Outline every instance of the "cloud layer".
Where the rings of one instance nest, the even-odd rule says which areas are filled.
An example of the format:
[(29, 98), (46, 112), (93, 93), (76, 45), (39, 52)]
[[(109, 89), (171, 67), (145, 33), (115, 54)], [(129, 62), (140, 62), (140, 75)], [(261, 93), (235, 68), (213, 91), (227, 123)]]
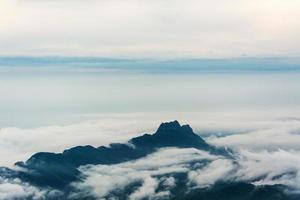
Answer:
[[(194, 149), (184, 149), (168, 148), (159, 150), (158, 152), (136, 161), (132, 161), (110, 166), (102, 165), (85, 166), (80, 168), (83, 173), (83, 181), (74, 183), (73, 184), (77, 191), (71, 194), (69, 198), (78, 197), (83, 197), (90, 194), (98, 199), (114, 199), (128, 188), (132, 188), (127, 195), (128, 199), (133, 200), (140, 200), (145, 198), (154, 199), (158, 199), (162, 197), (169, 198), (172, 196), (172, 189), (176, 188), (178, 183), (184, 181), (186, 186), (191, 190), (199, 188), (208, 188), (213, 187), (216, 182), (244, 182), (251, 183), (255, 185), (274, 185), (279, 184), (287, 186), (288, 189), (284, 192), (291, 193), (300, 192), (299, 184), (300, 184), (299, 178), (300, 166), (299, 151), (287, 151), (281, 150), (270, 152), (266, 151), (260, 152), (242, 151), (236, 152), (236, 158), (233, 160), (220, 156), (211, 155), (205, 152)], [(175, 176), (180, 173), (187, 175), (187, 180)]]
[[(126, 195), (129, 200), (140, 200), (146, 198), (153, 199), (168, 198), (172, 197), (174, 190), (177, 186), (182, 188), (182, 183), (187, 186), (187, 191), (197, 189), (213, 187), (215, 183), (224, 182), (228, 183), (233, 182), (244, 182), (251, 183), (255, 185), (274, 185), (281, 184), (288, 188), (282, 192), (291, 193), (300, 193), (300, 151), (285, 150), (267, 151), (252, 151), (246, 150), (234, 151), (234, 159), (210, 154), (207, 152), (190, 148), (186, 149), (172, 148), (163, 148), (152, 154), (140, 159), (112, 165), (89, 165), (80, 167), (81, 175), (81, 181), (71, 183), (72, 190), (67, 193), (55, 190), (34, 187), (17, 179), (13, 179), (1, 177), (0, 182), (0, 199), (7, 199), (30, 198), (38, 200), (56, 198), (60, 196), (64, 196), (64, 198), (73, 199), (93, 196), (97, 199), (117, 199), (119, 195)], [(179, 176), (179, 174), (184, 174), (187, 176)]]
[(300, 138), (300, 120), (296, 118), (290, 119), (280, 119), (272, 121), (268, 123), (261, 124), (256, 127), (253, 126), (252, 129), (239, 134), (234, 134), (221, 137), (213, 136), (207, 139), (212, 144), (220, 146), (224, 146), (237, 149), (266, 150), (276, 150), (280, 149), (291, 150), (299, 150)]
[[(156, 153), (138, 160), (109, 166), (104, 165), (86, 166), (81, 167), (83, 182), (72, 183), (74, 190), (68, 198), (92, 195), (101, 198), (109, 197), (113, 198), (129, 187), (133, 188), (127, 195), (129, 199), (138, 200), (144, 197), (158, 198), (171, 196), (173, 190), (178, 184), (180, 180), (176, 175), (181, 173), (186, 174), (187, 185), (190, 189), (211, 187), (218, 181), (243, 181), (252, 183), (256, 185), (267, 185), (282, 184), (288, 186), (290, 192), (300, 192), (299, 183), (300, 155), (299, 150), (300, 138), (300, 121), (296, 114), (289, 113), (261, 112), (240, 112), (238, 113), (187, 113), (175, 113), (163, 114), (147, 113), (115, 114), (94, 116), (95, 119), (71, 125), (43, 127), (32, 129), (4, 128), (0, 130), (0, 137), (2, 160), (2, 165), (11, 166), (16, 160), (25, 160), (34, 153), (40, 151), (61, 151), (66, 148), (83, 144), (91, 144), (95, 146), (104, 145), (114, 142), (125, 142), (132, 137), (146, 132), (151, 134), (160, 122), (170, 120), (169, 116), (177, 116), (176, 118), (190, 124), (193, 128), (211, 144), (233, 148), (235, 159), (233, 160), (220, 156), (211, 155), (206, 152), (193, 149), (162, 149)], [(19, 197), (34, 197), (34, 199), (42, 199), (47, 196), (64, 195), (58, 191), (53, 192), (32, 186), (19, 180), (2, 177), (0, 181), (0, 199), (11, 199)]]

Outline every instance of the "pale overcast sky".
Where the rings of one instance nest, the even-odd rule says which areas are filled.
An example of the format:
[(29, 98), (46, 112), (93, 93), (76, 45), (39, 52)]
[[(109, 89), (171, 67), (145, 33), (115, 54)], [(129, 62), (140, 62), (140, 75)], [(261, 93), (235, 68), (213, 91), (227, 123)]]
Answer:
[(294, 0), (198, 0), (0, 0), (0, 55), (37, 55), (90, 56), (118, 56), (141, 57), (229, 57), (252, 56), (298, 56), (300, 52), (300, 1)]

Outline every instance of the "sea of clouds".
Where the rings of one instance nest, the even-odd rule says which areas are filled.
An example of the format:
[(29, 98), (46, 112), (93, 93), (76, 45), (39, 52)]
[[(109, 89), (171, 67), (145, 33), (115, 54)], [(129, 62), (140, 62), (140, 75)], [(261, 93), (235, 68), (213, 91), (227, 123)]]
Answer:
[[(69, 198), (85, 195), (92, 195), (100, 199), (110, 196), (113, 200), (116, 189), (121, 190), (133, 184), (138, 183), (133, 191), (128, 195), (128, 199), (137, 200), (146, 197), (157, 198), (170, 196), (172, 188), (176, 187), (178, 180), (169, 174), (187, 173), (188, 181), (188, 187), (193, 188), (209, 187), (219, 181), (246, 181), (258, 185), (265, 185), (282, 184), (288, 186), (292, 192), (300, 192), (300, 144), (300, 120), (296, 115), (267, 113), (256, 114), (249, 112), (230, 114), (189, 113), (189, 115), (181, 113), (173, 113), (169, 115), (160, 115), (153, 113), (112, 114), (100, 116), (93, 116), (93, 119), (71, 125), (42, 127), (32, 129), (4, 128), (0, 129), (0, 150), (2, 166), (12, 167), (14, 162), (27, 159), (33, 154), (40, 151), (48, 151), (59, 152), (66, 148), (78, 145), (90, 144), (95, 146), (106, 145), (112, 142), (125, 142), (132, 137), (146, 133), (154, 133), (160, 122), (171, 120), (168, 116), (173, 115), (181, 122), (191, 124), (195, 132), (202, 136), (212, 145), (229, 147), (234, 150), (234, 160), (225, 157), (213, 155), (196, 149), (185, 149), (169, 148), (163, 149), (142, 159), (108, 166), (104, 165), (90, 165), (80, 167), (83, 181), (70, 184), (74, 189)], [(63, 195), (61, 191), (42, 189), (9, 177), (0, 177), (0, 199), (11, 199), (23, 197), (30, 197), (37, 199), (58, 195)], [(163, 185), (163, 190), (156, 190)]]

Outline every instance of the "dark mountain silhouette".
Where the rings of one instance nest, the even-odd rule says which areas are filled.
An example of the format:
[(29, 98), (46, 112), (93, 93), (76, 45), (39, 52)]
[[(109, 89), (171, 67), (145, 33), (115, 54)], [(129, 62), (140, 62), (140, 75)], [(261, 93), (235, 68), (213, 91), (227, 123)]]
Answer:
[(179, 147), (192, 147), (204, 150), (209, 150), (210, 146), (199, 136), (194, 133), (192, 129), (189, 125), (185, 125), (181, 126), (180, 125), (178, 121), (173, 121), (175, 122), (162, 123), (159, 127), (155, 134), (151, 135), (150, 134), (146, 134), (142, 136), (134, 138), (130, 140), (130, 143), (134, 144), (136, 147), (146, 149), (144, 148), (150, 149), (164, 147), (172, 146)]
[(146, 134), (132, 139), (126, 144), (115, 143), (108, 146), (109, 147), (101, 146), (97, 148), (90, 146), (79, 146), (66, 150), (61, 153), (54, 153), (42, 152), (34, 154), (32, 157), (25, 162), (17, 162), (16, 165), (29, 170), (34, 173), (19, 172), (19, 176), (24, 180), (40, 186), (49, 186), (57, 188), (62, 188), (66, 186), (72, 181), (76, 181), (79, 174), (78, 167), (83, 165), (92, 164), (114, 164), (126, 161), (140, 158), (154, 152), (158, 149), (164, 147), (195, 148), (207, 151), (216, 154), (227, 154), (228, 152), (223, 149), (214, 147), (206, 143), (199, 135), (195, 134), (189, 125), (185, 125), (181, 126), (178, 121), (172, 121), (174, 122), (162, 123), (154, 134)]

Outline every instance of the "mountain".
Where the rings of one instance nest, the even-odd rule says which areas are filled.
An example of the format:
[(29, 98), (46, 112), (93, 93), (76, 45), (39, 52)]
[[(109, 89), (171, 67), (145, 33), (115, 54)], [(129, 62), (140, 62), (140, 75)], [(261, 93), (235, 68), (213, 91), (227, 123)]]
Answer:
[(96, 148), (92, 146), (79, 146), (66, 150), (61, 153), (40, 152), (35, 154), (25, 162), (17, 162), (16, 165), (34, 173), (19, 172), (19, 176), (21, 179), (40, 186), (48, 186), (56, 188), (62, 188), (68, 185), (70, 182), (78, 180), (78, 176), (80, 173), (78, 169), (79, 166), (90, 164), (94, 165), (99, 164), (115, 164), (143, 157), (156, 151), (157, 149), (165, 147), (194, 148), (202, 150), (209, 151), (214, 154), (226, 154), (227, 152), (223, 149), (214, 147), (206, 143), (199, 135), (195, 134), (189, 125), (185, 125), (181, 126), (178, 121), (172, 121), (174, 122), (162, 123), (154, 134), (146, 134), (129, 140), (127, 144), (115, 143), (111, 144), (107, 147), (103, 146)]

